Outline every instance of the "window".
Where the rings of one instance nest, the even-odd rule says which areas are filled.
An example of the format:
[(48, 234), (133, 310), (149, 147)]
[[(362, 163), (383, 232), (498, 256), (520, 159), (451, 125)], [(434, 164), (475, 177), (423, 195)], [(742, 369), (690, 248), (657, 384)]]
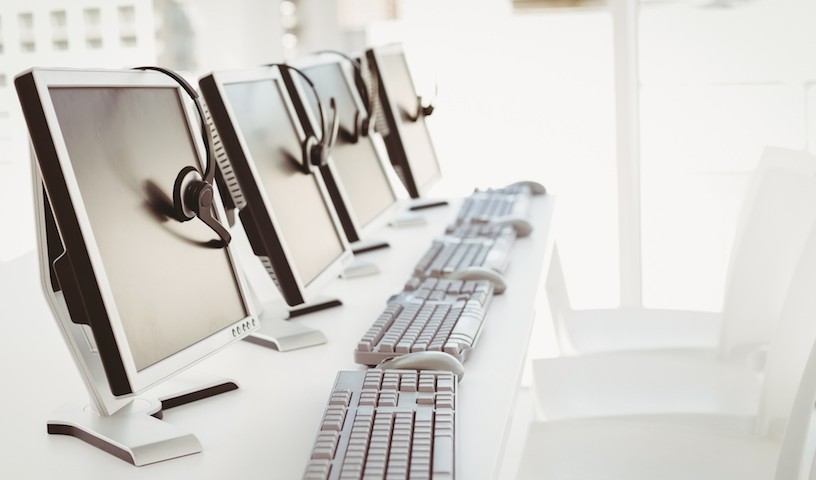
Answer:
[(89, 8), (84, 10), (86, 46), (91, 49), (97, 49), (102, 47), (101, 18), (101, 11), (97, 8)]
[(67, 25), (67, 20), (66, 13), (63, 9), (58, 11), (52, 11), (50, 15), (52, 30), (52, 45), (54, 49), (60, 51), (68, 49), (68, 41), (66, 25)]
[(125, 47), (131, 47), (136, 46), (137, 42), (136, 27), (136, 17), (134, 5), (126, 5), (118, 7), (118, 12), (120, 44)]
[(20, 34), (20, 48), (22, 52), (27, 53), (33, 52), (35, 49), (34, 22), (33, 12), (23, 12), (18, 15), (19, 28)]

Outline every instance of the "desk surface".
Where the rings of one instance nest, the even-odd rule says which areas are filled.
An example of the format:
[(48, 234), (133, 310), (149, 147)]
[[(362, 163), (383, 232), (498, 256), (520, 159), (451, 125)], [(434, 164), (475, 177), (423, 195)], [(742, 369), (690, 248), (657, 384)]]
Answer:
[[(6, 331), (0, 338), (0, 376), (5, 384), (0, 402), (0, 469), (1, 478), (153, 479), (206, 478), (301, 478), (337, 371), (365, 368), (353, 362), (353, 347), (383, 309), (387, 298), (400, 290), (415, 263), (457, 211), (457, 204), (423, 211), (427, 226), (381, 229), (374, 237), (389, 241), (391, 248), (361, 255), (362, 260), (375, 262), (383, 272), (375, 276), (335, 280), (325, 293), (343, 299), (343, 306), (293, 320), (325, 332), (328, 344), (284, 353), (241, 341), (196, 366), (194, 370), (233, 378), (241, 384), (240, 390), (165, 411), (164, 420), (196, 434), (203, 446), (203, 453), (137, 468), (71, 437), (47, 434), (45, 422), (55, 408), (68, 401), (88, 397), (40, 290), (34, 253), (0, 265), (0, 315)], [(534, 301), (552, 244), (551, 227), (554, 198), (536, 197), (531, 214), (536, 229), (529, 237), (517, 240), (506, 275), (508, 290), (493, 299), (478, 345), (465, 366), (467, 372), (459, 387), (459, 479), (493, 478), (499, 472), (534, 317)]]

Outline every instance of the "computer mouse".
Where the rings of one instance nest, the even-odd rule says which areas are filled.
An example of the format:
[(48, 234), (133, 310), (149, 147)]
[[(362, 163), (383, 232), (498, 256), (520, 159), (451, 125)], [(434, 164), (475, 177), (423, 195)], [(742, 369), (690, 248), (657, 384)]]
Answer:
[(451, 272), (445, 274), (445, 278), (449, 279), (466, 280), (486, 280), (491, 282), (494, 287), (494, 293), (499, 294), (503, 293), (506, 289), (506, 282), (501, 274), (489, 268), (477, 266), (471, 266), (463, 269)]
[(448, 371), (457, 375), (460, 381), (464, 375), (465, 371), (463, 364), (455, 357), (447, 353), (439, 351), (421, 351), (406, 354), (389, 359), (382, 362), (376, 367), (384, 370), (393, 369), (422, 370), (435, 370)]
[(541, 195), (546, 193), (546, 188), (541, 184), (537, 182), (529, 180), (524, 180), (526, 181), (521, 181), (515, 182), (509, 185), (509, 187), (516, 186), (525, 186), (529, 188), (534, 195)]
[(512, 226), (518, 237), (526, 237), (532, 232), (533, 226), (530, 221), (522, 217), (512, 216), (505, 217), (501, 217), (493, 223), (503, 226)]

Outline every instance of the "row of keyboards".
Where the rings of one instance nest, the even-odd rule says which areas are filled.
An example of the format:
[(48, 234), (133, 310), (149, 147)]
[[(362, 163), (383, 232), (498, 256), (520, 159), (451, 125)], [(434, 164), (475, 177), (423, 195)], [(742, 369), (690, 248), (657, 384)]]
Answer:
[(387, 478), (456, 478), (456, 408), (459, 376), (449, 371), (402, 369), (385, 369), (383, 361), (421, 356), (452, 356), (461, 363), (467, 360), (476, 344), (493, 295), (502, 293), (506, 287), (502, 275), (507, 266), (512, 247), (517, 238), (528, 235), (532, 230), (528, 217), (532, 196), (544, 192), (540, 186), (522, 183), (495, 190), (477, 191), (464, 200), (454, 221), (420, 259), (402, 291), (389, 299), (384, 310), (355, 346), (354, 358), (357, 363), (382, 368), (339, 372), (325, 411), (304, 479)]

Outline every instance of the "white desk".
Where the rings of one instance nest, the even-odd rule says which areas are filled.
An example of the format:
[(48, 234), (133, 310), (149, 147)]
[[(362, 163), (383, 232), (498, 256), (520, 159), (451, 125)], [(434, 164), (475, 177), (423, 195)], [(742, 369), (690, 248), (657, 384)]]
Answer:
[[(428, 220), (427, 226), (398, 229), (385, 228), (375, 237), (389, 241), (392, 248), (366, 254), (361, 258), (378, 263), (383, 273), (376, 276), (336, 280), (326, 293), (343, 299), (344, 306), (293, 320), (322, 330), (329, 340), (325, 345), (283, 353), (241, 341), (198, 365), (195, 370), (231, 377), (241, 384), (240, 390), (165, 411), (164, 420), (196, 434), (204, 447), (203, 453), (137, 468), (75, 438), (46, 434), (46, 419), (55, 408), (67, 401), (88, 396), (41, 294), (34, 253), (0, 266), (0, 317), (5, 332), (0, 337), (0, 378), (3, 382), (0, 415), (0, 478), (123, 479), (185, 479), (189, 478), (292, 479), (301, 478), (337, 371), (364, 368), (353, 362), (353, 346), (381, 312), (389, 295), (399, 292), (417, 260), (457, 211), (457, 205), (423, 211)], [(493, 299), (479, 343), (467, 363), (459, 394), (459, 479), (466, 480), (495, 477), (500, 468), (533, 322), (535, 296), (552, 246), (551, 226), (554, 198), (536, 197), (531, 211), (535, 229), (531, 236), (517, 240), (506, 276), (508, 290)]]

